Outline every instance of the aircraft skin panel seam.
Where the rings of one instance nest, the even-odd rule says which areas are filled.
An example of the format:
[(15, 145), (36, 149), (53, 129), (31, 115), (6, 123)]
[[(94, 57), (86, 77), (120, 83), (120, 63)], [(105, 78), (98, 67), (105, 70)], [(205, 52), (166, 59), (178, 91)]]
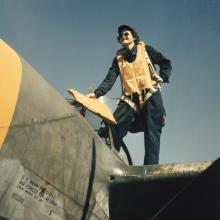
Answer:
[(71, 118), (75, 118), (78, 117), (74, 114), (71, 115), (63, 115), (65, 116), (49, 119), (41, 120), (33, 119), (30, 123), (16, 124), (11, 125), (12, 128), (29, 127), (30, 127), (34, 125), (37, 125), (50, 123), (66, 120), (73, 119)]

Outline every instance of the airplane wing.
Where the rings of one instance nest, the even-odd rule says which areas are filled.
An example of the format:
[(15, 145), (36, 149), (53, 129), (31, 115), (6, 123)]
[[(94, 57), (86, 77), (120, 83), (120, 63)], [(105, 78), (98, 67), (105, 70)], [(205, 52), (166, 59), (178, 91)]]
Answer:
[(216, 219), (220, 219), (220, 211), (219, 207), (220, 201), (220, 180), (219, 176), (220, 168), (220, 158), (213, 163), (209, 162), (190, 163), (159, 165), (157, 166), (131, 167), (126, 176), (115, 177), (114, 181), (110, 188), (110, 192), (109, 199), (110, 219), (131, 220), (137, 219), (146, 220), (175, 220), (198, 219), (203, 220)]

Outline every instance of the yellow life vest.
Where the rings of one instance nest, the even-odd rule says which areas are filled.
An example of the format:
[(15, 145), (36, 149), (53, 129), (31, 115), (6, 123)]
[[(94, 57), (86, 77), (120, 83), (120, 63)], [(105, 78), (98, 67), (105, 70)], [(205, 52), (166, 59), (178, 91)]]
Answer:
[(156, 89), (152, 86), (157, 82), (153, 80), (153, 74), (149, 67), (148, 63), (147, 63), (146, 59), (148, 56), (145, 49), (145, 45), (144, 42), (139, 42), (137, 45), (137, 51), (136, 58), (133, 62), (129, 63), (125, 58), (119, 49), (116, 56), (117, 58), (121, 76), (123, 82), (124, 90), (124, 94), (127, 95), (131, 95), (132, 93), (136, 93), (140, 94), (142, 91), (146, 89), (152, 92), (156, 91), (154, 90)]

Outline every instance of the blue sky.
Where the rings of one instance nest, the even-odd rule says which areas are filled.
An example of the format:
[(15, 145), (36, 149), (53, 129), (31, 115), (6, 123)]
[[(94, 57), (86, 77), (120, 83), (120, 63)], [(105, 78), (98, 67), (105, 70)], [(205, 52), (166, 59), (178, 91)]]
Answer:
[[(65, 88), (75, 88), (86, 94), (90, 88), (96, 88), (104, 78), (113, 60), (115, 53), (120, 47), (116, 40), (117, 28), (120, 24), (127, 24), (135, 27), (143, 41), (160, 51), (172, 61), (173, 70), (169, 85), (163, 85), (163, 97), (168, 117), (168, 125), (162, 130), (160, 162), (165, 163), (210, 160), (217, 159), (220, 155), (220, 101), (219, 94), (220, 68), (219, 56), (220, 46), (220, 2), (216, 0), (184, 0), (180, 1), (172, 0), (119, 0), (115, 1), (99, 0), (88, 1), (78, 0), (0, 0), (0, 37), (8, 43), (65, 97), (69, 97)], [(144, 154), (143, 134), (127, 135), (125, 140), (131, 152), (135, 164), (142, 165)], [(120, 83), (117, 82), (113, 89), (107, 95), (117, 98), (120, 94)], [(109, 100), (111, 106), (113, 101)]]

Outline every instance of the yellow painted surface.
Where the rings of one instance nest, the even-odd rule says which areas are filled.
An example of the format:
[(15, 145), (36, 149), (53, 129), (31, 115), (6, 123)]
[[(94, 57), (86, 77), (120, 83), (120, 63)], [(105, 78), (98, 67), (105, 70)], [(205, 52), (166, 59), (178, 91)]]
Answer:
[(73, 96), (74, 100), (81, 104), (86, 108), (94, 113), (100, 117), (103, 118), (108, 121), (112, 124), (116, 124), (116, 123), (115, 119), (113, 115), (107, 106), (103, 103), (96, 99), (90, 98), (87, 97), (74, 89), (68, 89), (67, 91)]
[(20, 88), (22, 72), (22, 65), (19, 57), (14, 50), (7, 45), (4, 41), (0, 39), (0, 150), (2, 146), (6, 136), (11, 123), (16, 106), (17, 101)]

